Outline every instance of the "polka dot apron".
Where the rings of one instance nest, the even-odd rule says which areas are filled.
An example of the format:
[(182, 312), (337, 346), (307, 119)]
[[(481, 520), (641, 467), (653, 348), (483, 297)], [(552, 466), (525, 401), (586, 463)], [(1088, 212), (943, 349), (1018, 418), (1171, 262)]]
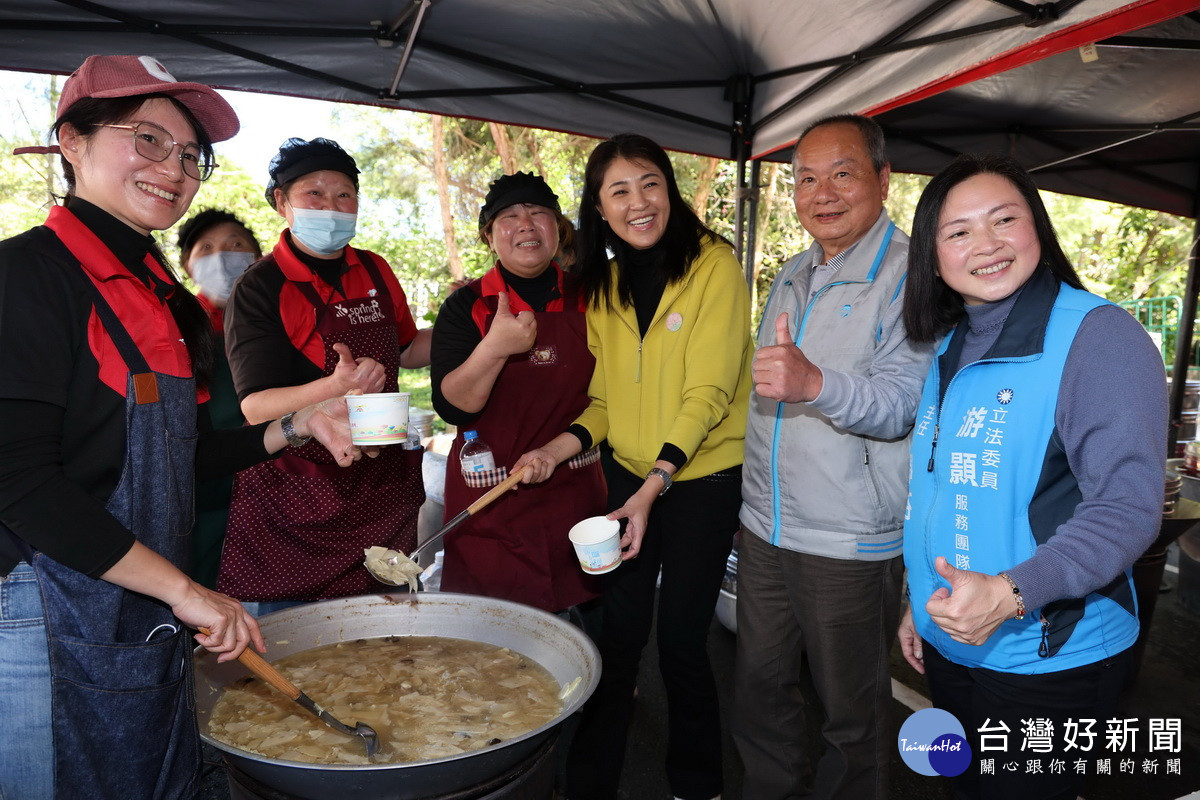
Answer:
[[(338, 467), (324, 447), (314, 440), (300, 448), (289, 448), (283, 456), (239, 473), (235, 482), (217, 589), (243, 601), (318, 600), (368, 593), (383, 588), (363, 567), (363, 549), (377, 544), (409, 553), (416, 545), (417, 514), (425, 498), (421, 468), (422, 450), (404, 450), (400, 445), (384, 446), (376, 459), (364, 458), (347, 468)], [(324, 302), (310, 283), (294, 283), (309, 299), (318, 315), (317, 329), (325, 344), (324, 375), (332, 374), (339, 358), (332, 345), (344, 342), (355, 356), (372, 356), (383, 365), (388, 376), (382, 391), (396, 391), (400, 351), (391, 297), (373, 259), (348, 248), (346, 257), (352, 268), (366, 268), (376, 288), (376, 295)]]

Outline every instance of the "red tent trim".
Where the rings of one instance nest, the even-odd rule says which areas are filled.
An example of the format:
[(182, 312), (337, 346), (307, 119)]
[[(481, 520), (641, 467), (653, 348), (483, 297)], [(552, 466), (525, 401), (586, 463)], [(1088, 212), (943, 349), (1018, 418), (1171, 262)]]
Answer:
[[(1106, 14), (1050, 34), (936, 80), (916, 89), (861, 112), (868, 116), (874, 116), (898, 107), (915, 102), (959, 86), (1110, 37), (1141, 29), (1195, 10), (1200, 9), (1200, 3), (1195, 0), (1140, 0)], [(795, 145), (793, 141), (753, 155), (755, 160)]]
[(938, 94), (944, 91), (1107, 38), (1143, 28), (1200, 9), (1200, 3), (1195, 0), (1141, 0), (1102, 16), (1055, 32), (1006, 53), (997, 54), (990, 59), (939, 79), (931, 83), (861, 113), (871, 116)]

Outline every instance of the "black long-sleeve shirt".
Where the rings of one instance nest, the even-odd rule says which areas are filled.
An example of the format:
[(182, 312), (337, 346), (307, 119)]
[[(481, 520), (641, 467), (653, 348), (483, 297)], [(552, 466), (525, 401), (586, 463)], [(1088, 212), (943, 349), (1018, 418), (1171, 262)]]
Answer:
[[(133, 546), (134, 536), (104, 508), (120, 477), (125, 451), (124, 398), (99, 380), (99, 364), (88, 344), (88, 325), (93, 303), (84, 281), (90, 280), (74, 261), (66, 261), (52, 231), (42, 226), (0, 243), (0, 522), (27, 544), (71, 568), (96, 578), (113, 566)], [(264, 424), (230, 431), (212, 431), (203, 405), (198, 416), (197, 476), (202, 478), (242, 469), (269, 457), (262, 445)], [(74, 199), (68, 208), (138, 277), (146, 271), (143, 260), (153, 242), (93, 205)], [(7, 574), (21, 558), (20, 549), (7, 533), (0, 532), (0, 575)]]

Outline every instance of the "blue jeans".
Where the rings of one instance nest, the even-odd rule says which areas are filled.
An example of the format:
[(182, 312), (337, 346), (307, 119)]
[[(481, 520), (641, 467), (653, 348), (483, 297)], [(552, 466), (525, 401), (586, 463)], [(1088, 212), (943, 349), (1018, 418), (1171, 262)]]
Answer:
[(7, 576), (0, 579), (0, 800), (48, 800), (54, 796), (54, 755), (51, 722), (51, 682), (42, 599), (32, 567), (22, 562)]

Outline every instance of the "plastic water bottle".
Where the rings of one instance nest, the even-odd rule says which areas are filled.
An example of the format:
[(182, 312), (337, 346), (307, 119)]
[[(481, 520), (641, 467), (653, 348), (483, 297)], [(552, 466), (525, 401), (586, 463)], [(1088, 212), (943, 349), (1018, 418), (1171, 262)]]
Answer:
[(440, 591), (444, 551), (438, 551), (435, 555), (434, 562), (422, 572), (420, 578), (422, 587), (424, 591)]
[(464, 442), (460, 454), (461, 470), (466, 473), (487, 471), (495, 469), (495, 462), (493, 454), (489, 446), (478, 438), (477, 431), (472, 430), (464, 432)]
[(420, 434), (416, 429), (410, 427), (406, 441), (403, 445), (403, 448), (407, 450), (420, 450), (422, 447)]

